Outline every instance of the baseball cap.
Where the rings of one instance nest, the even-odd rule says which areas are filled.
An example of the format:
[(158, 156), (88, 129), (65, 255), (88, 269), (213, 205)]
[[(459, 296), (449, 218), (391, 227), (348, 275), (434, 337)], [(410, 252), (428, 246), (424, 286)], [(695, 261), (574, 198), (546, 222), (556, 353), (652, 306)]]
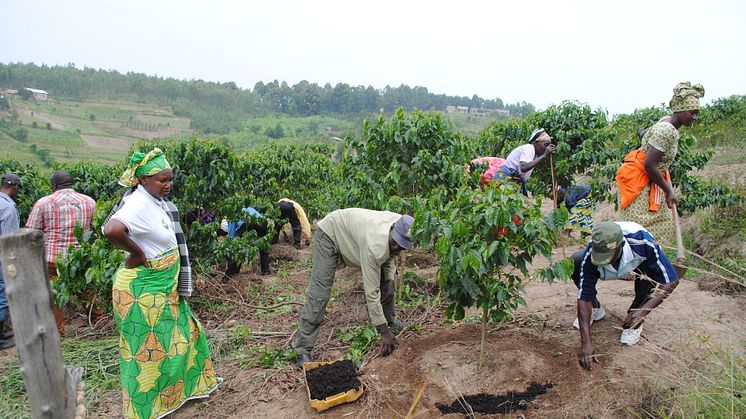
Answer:
[(403, 215), (393, 224), (392, 233), (392, 237), (396, 242), (399, 246), (406, 250), (410, 249), (414, 244), (409, 234), (409, 230), (414, 221), (414, 218), (408, 215)]
[(604, 222), (594, 225), (592, 233), (591, 263), (598, 266), (610, 264), (617, 250), (624, 243), (624, 237), (620, 226), (614, 222)]
[(20, 185), (21, 180), (19, 176), (14, 173), (7, 173), (2, 176), (2, 182), (3, 184), (7, 184)]

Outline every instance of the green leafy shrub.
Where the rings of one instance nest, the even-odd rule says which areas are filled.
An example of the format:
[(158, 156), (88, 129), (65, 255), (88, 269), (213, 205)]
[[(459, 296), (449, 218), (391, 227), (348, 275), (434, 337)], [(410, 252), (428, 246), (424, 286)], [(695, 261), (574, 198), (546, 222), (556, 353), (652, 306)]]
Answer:
[[(537, 199), (532, 203), (526, 202), (513, 185), (507, 184), (496, 188), (489, 188), (483, 192), (464, 188), (458, 191), (454, 200), (441, 207), (432, 204), (433, 211), (415, 211), (414, 236), (426, 245), (435, 239), (435, 249), (440, 261), (438, 276), (442, 292), (451, 303), (445, 313), (447, 317), (459, 320), (464, 318), (466, 308), (475, 306), (482, 310), (482, 353), (483, 355), (487, 320), (505, 322), (516, 307), (525, 302), (521, 295), (522, 282), (529, 277), (528, 266), (538, 253), (551, 259), (552, 248), (557, 244), (557, 230), (567, 223), (568, 213), (562, 206), (544, 217), (541, 211), (541, 200)], [(563, 262), (552, 269), (539, 271), (547, 280), (552, 280), (557, 276), (568, 279), (567, 263)]]
[(376, 122), (364, 121), (361, 138), (347, 137), (346, 148), (340, 169), (342, 178), (348, 180), (349, 186), (341, 191), (340, 202), (342, 207), (351, 206), (398, 211), (409, 206), (407, 200), (416, 196), (426, 196), (441, 190), (448, 197), (460, 187), (466, 184), (465, 163), (471, 160), (465, 140), (440, 113), (415, 111), (408, 114), (401, 107), (388, 120), (381, 116)]

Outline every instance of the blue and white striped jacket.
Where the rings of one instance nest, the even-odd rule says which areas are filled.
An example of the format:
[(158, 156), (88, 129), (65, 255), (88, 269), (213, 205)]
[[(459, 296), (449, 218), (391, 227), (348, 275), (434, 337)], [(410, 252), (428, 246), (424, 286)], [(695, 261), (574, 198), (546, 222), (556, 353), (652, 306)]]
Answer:
[(652, 235), (639, 224), (631, 222), (617, 222), (623, 233), (625, 241), (619, 266), (615, 269), (612, 265), (597, 266), (591, 263), (590, 255), (593, 242), (589, 242), (582, 259), (579, 276), (579, 290), (578, 299), (584, 301), (593, 301), (597, 294), (596, 285), (599, 279), (603, 280), (618, 279), (626, 276), (634, 270), (638, 270), (655, 281), (662, 284), (673, 282), (679, 279), (674, 267)]

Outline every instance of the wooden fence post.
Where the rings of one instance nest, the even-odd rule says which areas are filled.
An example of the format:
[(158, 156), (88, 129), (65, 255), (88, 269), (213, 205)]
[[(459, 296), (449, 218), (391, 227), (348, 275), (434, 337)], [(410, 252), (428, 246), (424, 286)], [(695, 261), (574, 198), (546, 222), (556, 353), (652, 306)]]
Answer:
[[(33, 418), (71, 418), (85, 416), (86, 412), (82, 402), (78, 402), (78, 388), (82, 375), (82, 367), (65, 367), (62, 355), (60, 338), (52, 309), (53, 301), (53, 293), (48, 280), (44, 251), (43, 235), (40, 231), (24, 228), (0, 237), (0, 255), (14, 331), (18, 356)], [(76, 412), (76, 404), (82, 405)]]

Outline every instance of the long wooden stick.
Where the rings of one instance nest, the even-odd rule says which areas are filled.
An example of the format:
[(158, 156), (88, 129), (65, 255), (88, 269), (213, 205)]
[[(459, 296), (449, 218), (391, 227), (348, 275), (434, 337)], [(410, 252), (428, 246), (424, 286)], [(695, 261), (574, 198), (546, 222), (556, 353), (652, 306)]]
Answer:
[[(554, 207), (555, 209), (558, 207), (557, 196), (557, 185), (555, 180), (553, 159), (553, 155), (550, 153), (550, 169), (552, 181), (552, 187)], [(558, 233), (560, 243), (562, 250), (563, 259), (566, 259), (566, 255), (563, 232), (561, 228)]]
[(417, 392), (414, 400), (405, 418), (407, 419), (411, 419), (412, 418), (418, 404), (424, 392), (425, 385), (425, 381), (423, 379), (423, 382), (419, 388)]
[[(695, 257), (715, 267), (720, 269), (725, 272), (726, 272), (743, 281), (746, 281), (746, 277), (740, 275), (700, 255), (696, 253), (686, 249), (685, 250), (686, 253)], [(670, 249), (675, 249), (672, 246), (664, 245), (664, 247)], [(715, 273), (708, 271), (703, 271), (703, 272), (715, 274)]]
[(686, 259), (685, 250), (682, 237), (680, 222), (678, 213), (676, 205), (674, 204), (671, 209), (672, 211), (676, 242), (677, 246), (677, 262), (681, 262), (683, 263)]

